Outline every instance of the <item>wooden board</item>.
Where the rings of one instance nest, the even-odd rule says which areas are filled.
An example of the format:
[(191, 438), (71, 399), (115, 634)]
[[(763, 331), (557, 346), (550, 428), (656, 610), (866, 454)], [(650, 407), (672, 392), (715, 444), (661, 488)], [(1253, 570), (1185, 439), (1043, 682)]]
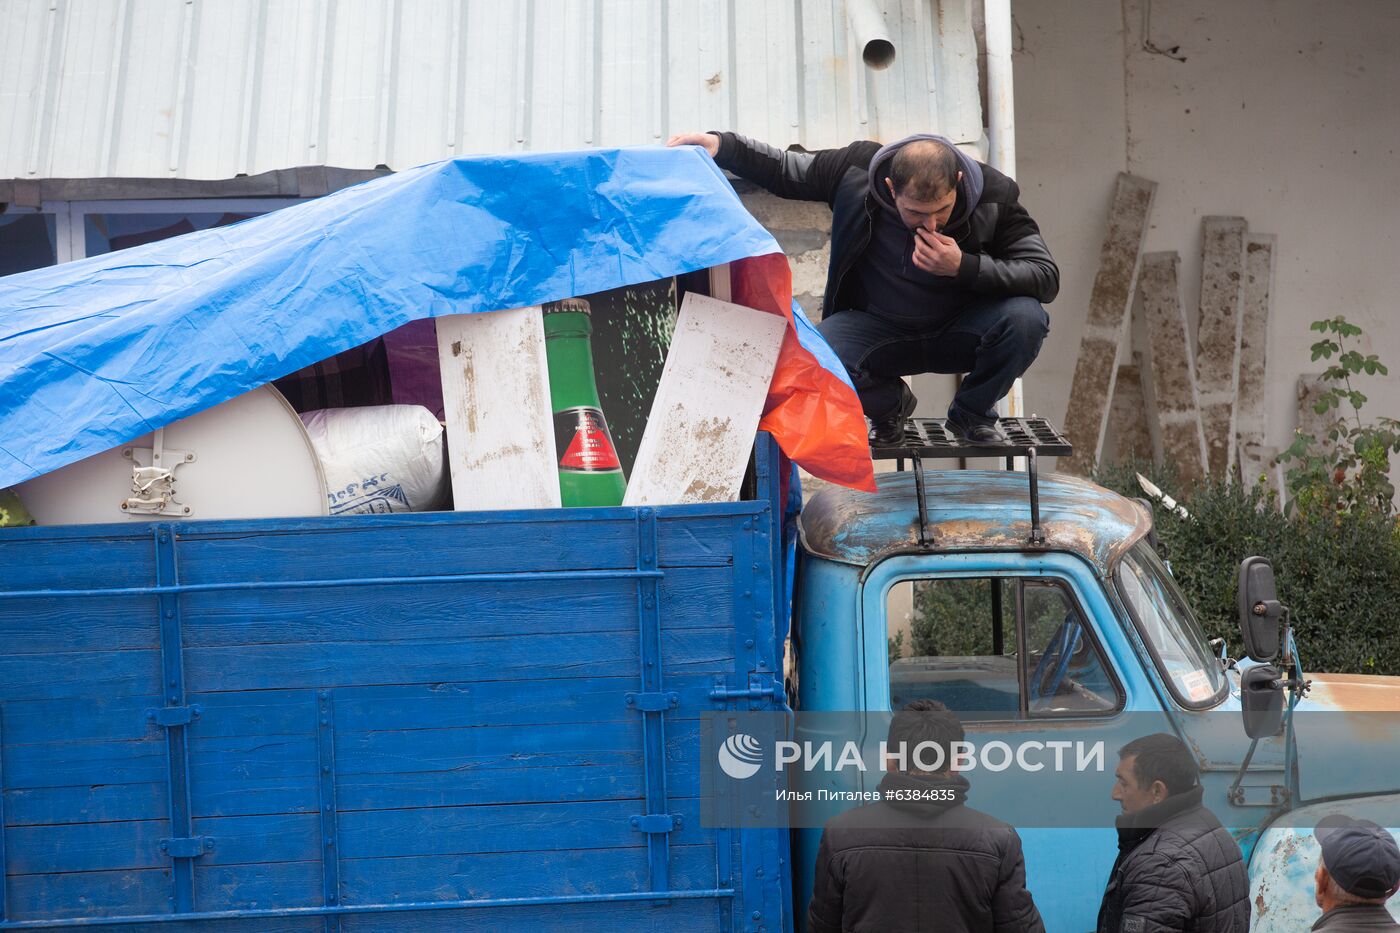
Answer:
[(1245, 236), (1245, 268), (1236, 434), (1242, 479), (1248, 485), (1252, 485), (1263, 465), (1273, 458), (1263, 452), (1267, 431), (1266, 412), (1267, 359), (1270, 309), (1274, 275), (1275, 236), (1251, 233)]
[(455, 510), (468, 511), (561, 507), (542, 314), (537, 306), (506, 311), (441, 317), (436, 320), (448, 443), (448, 454)]
[(1239, 384), (1239, 366), (1242, 331), (1242, 305), (1244, 270), (1244, 239), (1248, 225), (1242, 217), (1203, 217), (1202, 228), (1202, 273), (1196, 351), (1196, 361), (1201, 421), (1207, 447), (1208, 469), (1212, 475), (1223, 478), (1233, 474), (1236, 463), (1236, 403)]
[(1156, 188), (1156, 183), (1124, 173), (1119, 173), (1099, 265), (1091, 293), (1089, 310), (1073, 379), (1064, 430), (1076, 449), (1073, 457), (1059, 461), (1059, 470), (1087, 476), (1100, 456), (1108, 426), (1118, 369), (1116, 364), (1129, 324), (1131, 307), (1142, 250)]
[(1205, 476), (1207, 458), (1201, 420), (1194, 359), (1190, 345), (1184, 309), (1181, 301), (1178, 275), (1180, 259), (1175, 251), (1144, 254), (1137, 288), (1148, 328), (1149, 368), (1153, 399), (1158, 414), (1161, 458), (1175, 463), (1180, 477), (1187, 484)]
[(685, 298), (623, 504), (627, 506), (736, 501), (787, 324), (783, 317), (692, 293)]

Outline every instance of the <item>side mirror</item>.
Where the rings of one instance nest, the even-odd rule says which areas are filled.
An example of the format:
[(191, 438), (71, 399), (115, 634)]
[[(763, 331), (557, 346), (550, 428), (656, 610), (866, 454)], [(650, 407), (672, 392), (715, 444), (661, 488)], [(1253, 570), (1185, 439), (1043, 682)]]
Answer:
[(1238, 581), (1238, 613), (1246, 652), (1253, 660), (1267, 664), (1272, 663), (1280, 651), (1282, 618), (1286, 609), (1278, 600), (1272, 566), (1266, 558), (1256, 556), (1247, 558), (1241, 563)]
[(1277, 735), (1282, 727), (1284, 708), (1284, 696), (1283, 673), (1269, 664), (1246, 669), (1241, 678), (1241, 695), (1244, 730), (1250, 739), (1259, 739)]

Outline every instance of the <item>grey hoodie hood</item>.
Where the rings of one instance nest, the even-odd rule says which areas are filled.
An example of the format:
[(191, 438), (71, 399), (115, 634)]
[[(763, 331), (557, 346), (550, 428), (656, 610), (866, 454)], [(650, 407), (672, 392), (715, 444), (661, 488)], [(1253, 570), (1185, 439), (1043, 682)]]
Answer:
[(957, 230), (971, 215), (979, 203), (983, 188), (983, 177), (981, 165), (961, 151), (952, 141), (942, 136), (929, 134), (916, 134), (884, 146), (877, 151), (870, 164), (869, 173), (869, 187), (878, 202), (887, 210), (897, 214), (897, 209), (883, 178), (889, 176), (890, 163), (898, 149), (908, 143), (918, 140), (931, 140), (940, 142), (952, 148), (959, 160), (962, 176), (957, 186), (957, 201), (953, 212), (944, 228), (944, 232)]

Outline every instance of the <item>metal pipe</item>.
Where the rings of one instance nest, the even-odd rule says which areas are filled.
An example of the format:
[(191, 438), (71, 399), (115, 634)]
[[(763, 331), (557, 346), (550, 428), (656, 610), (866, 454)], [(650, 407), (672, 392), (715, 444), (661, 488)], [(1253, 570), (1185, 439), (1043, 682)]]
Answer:
[(664, 577), (664, 571), (614, 570), (566, 571), (511, 573), (493, 573), (276, 581), (245, 581), (220, 583), (165, 585), (98, 589), (38, 590), (0, 592), (0, 599), (29, 598), (138, 596), (207, 592), (280, 589), (304, 589), (434, 583), (489, 582), (493, 583), (571, 580), (626, 580)]
[(847, 0), (847, 16), (852, 33), (864, 63), (873, 70), (883, 70), (894, 62), (896, 55), (896, 49), (881, 11), (874, 0)]
[(22, 930), (114, 926), (138, 923), (187, 922), (204, 920), (286, 918), (510, 907), (552, 906), (591, 903), (646, 902), (672, 900), (733, 898), (737, 892), (731, 888), (715, 888), (586, 895), (573, 895), (425, 902), (391, 903), (274, 909), (229, 910), (176, 914), (164, 914), (0, 922), (0, 930)]
[[(989, 164), (1012, 178), (1016, 176), (1016, 158), (1012, 50), (1013, 25), (1010, 0), (984, 0), (985, 37), (987, 66)], [(1007, 397), (999, 404), (1002, 416), (1025, 417), (1022, 380), (1018, 378)]]

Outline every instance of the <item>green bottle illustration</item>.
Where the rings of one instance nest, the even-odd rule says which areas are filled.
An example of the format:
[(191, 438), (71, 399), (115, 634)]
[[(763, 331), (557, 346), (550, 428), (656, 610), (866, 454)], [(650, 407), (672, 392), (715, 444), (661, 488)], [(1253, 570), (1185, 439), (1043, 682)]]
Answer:
[(616, 506), (622, 503), (626, 482), (601, 406), (595, 381), (590, 337), (592, 332), (589, 303), (585, 299), (572, 298), (543, 305), (543, 319), (560, 481), (561, 500), (564, 507), (597, 506)]

